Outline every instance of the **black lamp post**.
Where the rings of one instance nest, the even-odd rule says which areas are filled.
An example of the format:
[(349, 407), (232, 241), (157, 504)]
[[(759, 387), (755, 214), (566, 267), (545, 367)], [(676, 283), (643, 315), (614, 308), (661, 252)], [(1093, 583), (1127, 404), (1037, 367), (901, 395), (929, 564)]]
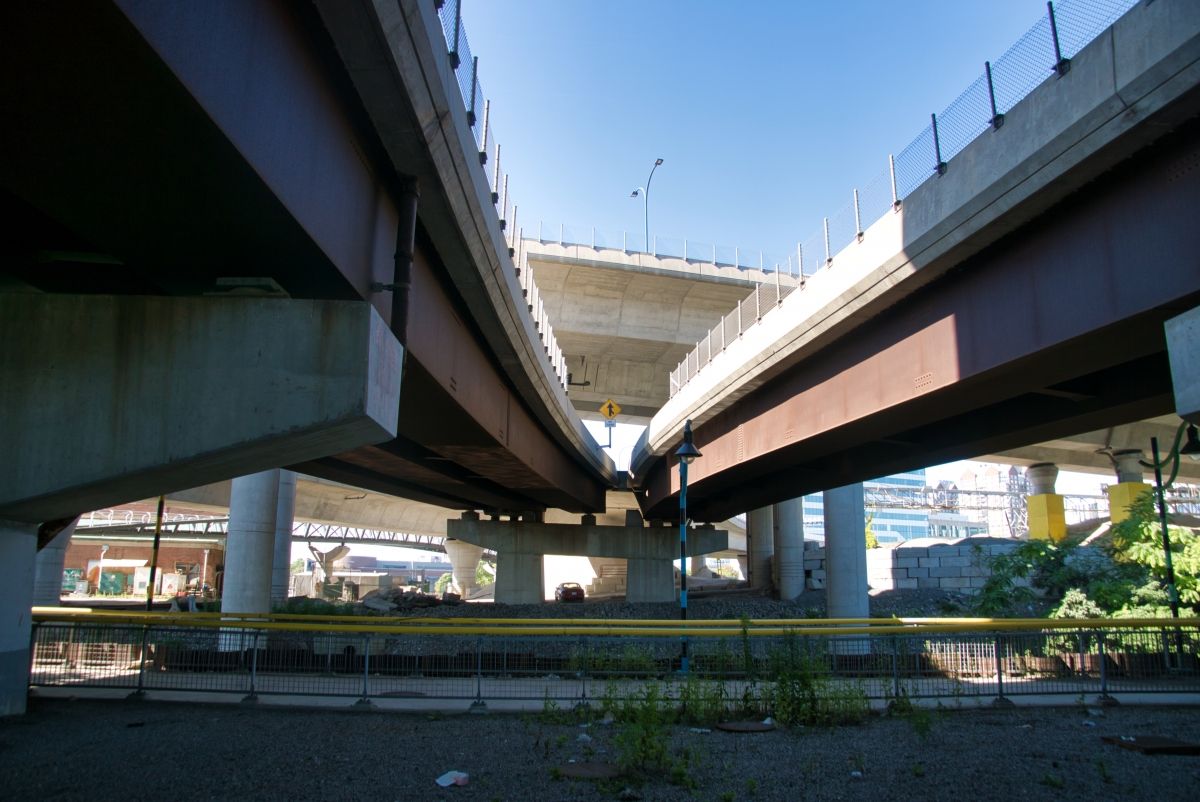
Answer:
[[(687, 552), (686, 539), (688, 518), (687, 513), (687, 477), (688, 465), (703, 454), (694, 445), (690, 418), (685, 422), (683, 435), (685, 441), (675, 453), (679, 459), (680, 489), (680, 621), (685, 623), (687, 619)], [(681, 638), (681, 673), (688, 674), (688, 642), (686, 632)]]
[(651, 170), (647, 181), (645, 187), (638, 187), (632, 192), (630, 197), (636, 198), (640, 193), (643, 197), (644, 201), (644, 209), (645, 245), (644, 252), (650, 253), (651, 249), (649, 237), (648, 220), (648, 198), (650, 185), (654, 173), (658, 166), (663, 164), (663, 158), (657, 158)]

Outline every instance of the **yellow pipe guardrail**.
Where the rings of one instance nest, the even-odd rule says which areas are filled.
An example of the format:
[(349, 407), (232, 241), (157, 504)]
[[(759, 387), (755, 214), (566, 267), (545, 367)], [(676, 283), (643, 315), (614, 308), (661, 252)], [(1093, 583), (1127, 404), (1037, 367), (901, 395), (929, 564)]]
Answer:
[(678, 621), (637, 619), (614, 621), (587, 619), (418, 619), (341, 616), (318, 617), (281, 614), (158, 613), (34, 607), (34, 621), (41, 623), (69, 623), (91, 621), (139, 626), (160, 625), (189, 626), (203, 629), (230, 628), (275, 631), (375, 634), (529, 636), (564, 635), (675, 637), (686, 636), (718, 637), (806, 635), (941, 634), (1008, 631), (1035, 631), (1069, 629), (1129, 629), (1200, 628), (1200, 618), (1078, 619), (900, 618), (876, 619), (754, 619), (744, 630), (740, 622), (726, 620), (689, 621), (684, 627)]

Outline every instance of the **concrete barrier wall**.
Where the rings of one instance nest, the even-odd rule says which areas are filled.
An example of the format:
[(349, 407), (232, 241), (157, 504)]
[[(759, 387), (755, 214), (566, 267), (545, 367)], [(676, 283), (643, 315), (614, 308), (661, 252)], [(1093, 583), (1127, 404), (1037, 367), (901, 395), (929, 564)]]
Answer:
[[(988, 564), (991, 556), (1012, 551), (1020, 541), (1005, 541), (993, 538), (951, 540), (931, 544), (926, 538), (920, 544), (871, 549), (867, 551), (868, 584), (871, 591), (922, 589), (938, 589), (972, 594), (978, 592), (990, 574)], [(824, 589), (826, 585), (825, 548), (811, 542), (806, 544), (804, 564), (806, 590)]]

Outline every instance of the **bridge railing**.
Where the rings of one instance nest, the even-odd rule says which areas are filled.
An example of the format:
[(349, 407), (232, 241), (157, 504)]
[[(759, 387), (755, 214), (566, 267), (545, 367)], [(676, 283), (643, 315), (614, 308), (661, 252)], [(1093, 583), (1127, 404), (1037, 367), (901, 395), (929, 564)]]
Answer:
[[(805, 687), (860, 700), (1004, 698), (1021, 695), (1058, 695), (1072, 701), (1084, 693), (1106, 697), (1151, 693), (1200, 693), (1200, 619), (1091, 619), (1085, 620), (895, 619), (692, 621), (684, 631), (676, 621), (418, 619), (282, 616), (231, 617), (220, 614), (81, 613), (35, 609), (30, 685), (41, 688), (208, 692), (224, 694), (338, 696), (362, 700), (395, 698), (460, 700), (478, 705), (523, 700), (540, 707), (550, 701), (612, 706), (644, 697), (652, 684), (672, 706), (701, 695), (719, 705), (750, 705), (763, 714), (773, 714), (788, 683), (805, 677)], [(690, 670), (681, 675), (681, 640), (686, 635)], [(710, 711), (715, 715), (736, 711), (731, 707)]]
[[(888, 166), (860, 188), (853, 189), (842, 208), (822, 221), (817, 230), (797, 244), (795, 270), (802, 278), (834, 267), (842, 253), (863, 242), (871, 225), (889, 213), (899, 211), (905, 198), (926, 182), (947, 172), (950, 160), (986, 131), (1003, 127), (1005, 113), (1052, 75), (1066, 74), (1075, 55), (1136, 4), (1138, 0), (1063, 0), (1047, 4), (1047, 12), (995, 62), (984, 62), (984, 71), (940, 114), (930, 114), (931, 122), (904, 148), (888, 159)], [(673, 397), (714, 356), (709, 335), (671, 372), (670, 393)], [(713, 331), (729, 327), (724, 320)]]
[(520, 245), (521, 232), (517, 224), (518, 206), (510, 202), (509, 176), (502, 168), (500, 147), (492, 128), (490, 107), (491, 103), (484, 93), (479, 78), (479, 60), (472, 53), (461, 13), (461, 0), (436, 0), (449, 60), (454, 70), (459, 90), (475, 140), (480, 166), (491, 189), (491, 197), (508, 250), (508, 255), (513, 261), (523, 296), (519, 301), (524, 303), (538, 333), (545, 355), (564, 390), (569, 390), (566, 359), (556, 339)]
[(581, 246), (601, 250), (619, 250), (626, 254), (643, 253), (660, 258), (674, 258), (697, 264), (705, 264), (717, 267), (732, 267), (743, 270), (756, 269), (766, 273), (779, 272), (795, 276), (795, 254), (786, 254), (730, 245), (721, 245), (687, 238), (652, 235), (649, 245), (644, 243), (645, 234), (624, 230), (618, 231), (562, 223), (552, 224), (538, 220), (535, 239), (540, 243)]

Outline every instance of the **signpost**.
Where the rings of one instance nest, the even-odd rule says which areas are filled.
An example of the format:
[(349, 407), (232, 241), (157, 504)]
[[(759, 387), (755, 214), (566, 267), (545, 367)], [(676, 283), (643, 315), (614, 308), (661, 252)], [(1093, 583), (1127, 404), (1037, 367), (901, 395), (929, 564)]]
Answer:
[(612, 448), (612, 432), (616, 424), (615, 418), (621, 413), (621, 408), (615, 401), (610, 398), (603, 403), (599, 410), (601, 414), (605, 419), (605, 426), (608, 431), (608, 443), (605, 448)]

